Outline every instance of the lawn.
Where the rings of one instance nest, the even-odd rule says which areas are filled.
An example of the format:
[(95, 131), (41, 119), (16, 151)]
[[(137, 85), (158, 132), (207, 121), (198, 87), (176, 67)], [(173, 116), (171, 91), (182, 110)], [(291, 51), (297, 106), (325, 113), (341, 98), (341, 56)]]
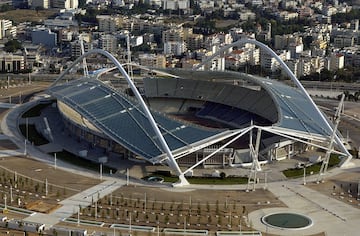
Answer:
[[(214, 184), (218, 185), (237, 184), (244, 184), (248, 182), (248, 178), (246, 177), (237, 177), (229, 176), (224, 178), (208, 177), (200, 177), (195, 176), (191, 177), (186, 177), (186, 178), (190, 184)], [(168, 173), (160, 171), (157, 171), (152, 173), (152, 175), (144, 177), (145, 181), (148, 177), (153, 176), (162, 177), (164, 180), (164, 182), (173, 183), (179, 181), (178, 177), (170, 174), (170, 172)]]
[[(299, 169), (295, 168), (291, 168), (293, 169), (288, 169), (283, 171), (283, 172), (286, 177), (291, 178), (303, 176), (303, 171), (305, 171), (301, 168)], [(318, 163), (317, 163), (308, 167), (306, 167), (306, 175), (318, 173), (320, 170), (322, 162)], [(339, 164), (341, 160), (338, 156), (339, 155), (331, 155), (329, 161), (328, 168), (331, 168), (336, 166)]]

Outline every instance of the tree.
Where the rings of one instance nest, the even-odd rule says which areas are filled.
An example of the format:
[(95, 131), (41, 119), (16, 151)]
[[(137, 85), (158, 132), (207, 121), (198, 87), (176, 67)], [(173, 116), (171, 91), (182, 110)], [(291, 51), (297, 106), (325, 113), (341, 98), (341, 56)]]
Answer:
[(14, 10), (14, 7), (8, 4), (3, 4), (5, 5), (1, 5), (0, 10), (0, 12), (4, 12), (12, 10)]
[(35, 8), (37, 16), (39, 12), (40, 11), (44, 10), (44, 7), (41, 6), (36, 6)]
[(79, 0), (79, 8), (83, 8), (86, 4), (86, 0)]
[(221, 172), (220, 174), (220, 178), (223, 179), (227, 178), (226, 177), (226, 173), (225, 172)]
[(18, 40), (14, 39), (13, 40), (9, 40), (9, 41), (5, 43), (4, 48), (5, 51), (8, 52), (12, 53), (17, 51), (18, 50), (23, 48), (21, 44)]

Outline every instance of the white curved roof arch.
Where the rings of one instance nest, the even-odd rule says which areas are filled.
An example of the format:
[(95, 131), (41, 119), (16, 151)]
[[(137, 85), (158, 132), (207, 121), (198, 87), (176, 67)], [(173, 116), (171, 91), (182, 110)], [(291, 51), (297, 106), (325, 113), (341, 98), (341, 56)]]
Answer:
[[(253, 39), (243, 38), (231, 44), (225, 46), (201, 63), (194, 68), (194, 70), (198, 70), (204, 65), (209, 62), (213, 59), (224, 53), (230, 48), (237, 46), (241, 46), (248, 43), (253, 44), (259, 47), (264, 50), (268, 53), (275, 58), (282, 68), (290, 78), (292, 81), (303, 94), (312, 107), (315, 109), (319, 117), (323, 122), (326, 126), (330, 133), (334, 132), (332, 126), (320, 110), (316, 105), (300, 82), (294, 74), (282, 59), (271, 49), (266, 45), (258, 41)], [(348, 151), (341, 140), (338, 135), (335, 135), (335, 139), (336, 143), (344, 154), (345, 152), (349, 158), (346, 160), (350, 160), (352, 155)]]

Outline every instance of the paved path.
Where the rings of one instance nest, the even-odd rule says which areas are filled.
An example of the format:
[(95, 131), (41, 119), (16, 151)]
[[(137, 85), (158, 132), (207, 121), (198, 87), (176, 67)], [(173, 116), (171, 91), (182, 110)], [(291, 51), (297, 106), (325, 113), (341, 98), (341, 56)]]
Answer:
[(46, 228), (49, 228), (54, 225), (58, 223), (62, 220), (69, 217), (78, 212), (79, 206), (84, 207), (91, 205), (92, 201), (96, 201), (100, 199), (114, 191), (119, 188), (126, 183), (118, 180), (114, 180), (110, 179), (103, 182), (84, 191), (70, 197), (58, 203), (63, 206), (48, 214), (37, 213), (24, 219), (26, 221), (34, 222), (38, 223), (42, 223), (46, 225)]
[[(315, 191), (307, 187), (297, 183), (281, 182), (269, 184), (269, 190), (289, 207), (287, 208), (271, 208), (258, 210), (250, 213), (249, 218), (254, 228), (263, 232), (266, 232), (278, 235), (307, 235), (325, 232), (327, 236), (350, 235), (358, 235), (360, 227), (359, 222), (360, 214), (360, 210), (340, 201)], [(313, 226), (299, 230), (287, 230), (270, 227), (265, 226), (261, 221), (261, 217), (268, 214), (279, 212), (290, 212), (303, 214), (309, 217), (313, 220)]]
[(8, 103), (6, 103), (0, 102), (0, 108), (7, 108), (5, 109), (10, 108), (12, 108), (18, 104)]

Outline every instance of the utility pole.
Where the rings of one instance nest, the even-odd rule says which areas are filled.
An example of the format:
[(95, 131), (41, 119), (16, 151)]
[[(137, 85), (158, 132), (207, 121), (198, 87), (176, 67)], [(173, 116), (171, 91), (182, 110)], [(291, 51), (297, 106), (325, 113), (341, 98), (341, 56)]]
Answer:
[(127, 167), (126, 174), (126, 184), (128, 187), (129, 183), (129, 170)]
[(28, 137), (29, 132), (28, 127), (28, 117), (26, 117), (26, 140), (29, 140), (29, 135)]
[(100, 180), (102, 180), (102, 163), (100, 163)]
[(10, 201), (12, 204), (13, 200), (13, 195), (12, 186), (10, 186)]
[(46, 177), (45, 182), (45, 194), (47, 197), (48, 193), (48, 181)]
[(25, 139), (24, 153), (24, 156), (28, 155), (27, 154), (27, 140)]
[(77, 217), (77, 224), (79, 227), (80, 223), (80, 212), (81, 208), (79, 204), (79, 207)]
[(54, 168), (56, 171), (57, 167), (57, 154), (55, 151), (54, 156)]

